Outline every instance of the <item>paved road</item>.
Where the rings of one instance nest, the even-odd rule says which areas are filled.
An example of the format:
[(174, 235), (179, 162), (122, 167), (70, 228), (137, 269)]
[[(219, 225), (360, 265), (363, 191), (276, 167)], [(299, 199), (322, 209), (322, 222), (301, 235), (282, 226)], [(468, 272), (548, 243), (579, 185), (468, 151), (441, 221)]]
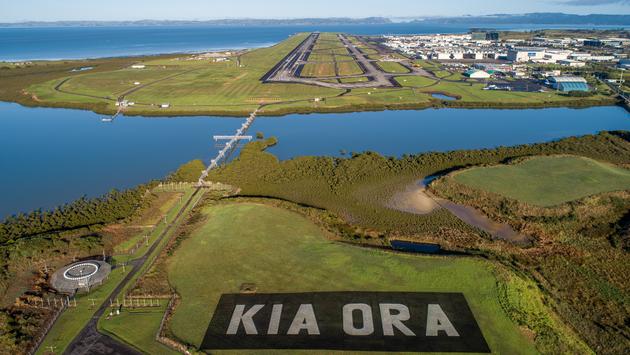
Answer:
[[(121, 343), (109, 337), (98, 332), (97, 323), (99, 319), (109, 308), (109, 300), (105, 300), (100, 306), (88, 323), (77, 336), (68, 346), (64, 354), (78, 355), (95, 354), (99, 355), (103, 354), (142, 354), (130, 346)], [(134, 276), (140, 271), (142, 267), (148, 260), (150, 255), (157, 249), (164, 238), (168, 235), (195, 198), (196, 195), (200, 193), (199, 187), (190, 197), (186, 202), (173, 220), (164, 230), (143, 256), (131, 262), (133, 267), (123, 280), (115, 289), (111, 294), (113, 296), (118, 295)]]
[[(393, 78), (399, 76), (425, 76), (431, 78), (435, 77), (430, 73), (420, 68), (412, 68), (407, 65), (405, 65), (411, 72), (398, 74), (386, 73), (374, 64), (375, 60), (370, 59), (360, 50), (344, 35), (340, 34), (338, 38), (349, 51), (349, 57), (361, 67), (363, 74), (353, 75), (342, 75), (328, 76), (324, 78), (309, 78), (300, 76), (300, 68), (307, 62), (315, 44), (320, 36), (318, 32), (311, 34), (268, 73), (262, 79), (263, 82), (300, 83), (339, 89), (370, 88), (377, 87), (393, 87), (397, 86)], [(366, 77), (368, 81), (353, 83), (338, 83), (322, 81), (322, 79), (332, 79), (357, 78), (360, 77)]]

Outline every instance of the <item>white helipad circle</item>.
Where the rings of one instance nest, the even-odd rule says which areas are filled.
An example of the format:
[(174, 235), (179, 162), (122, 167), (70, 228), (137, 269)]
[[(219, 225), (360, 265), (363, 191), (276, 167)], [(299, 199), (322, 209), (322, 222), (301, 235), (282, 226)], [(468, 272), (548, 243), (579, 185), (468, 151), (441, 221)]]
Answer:
[(63, 277), (68, 280), (81, 280), (86, 279), (92, 276), (97, 273), (99, 269), (99, 265), (95, 263), (89, 262), (84, 263), (76, 264), (64, 271)]

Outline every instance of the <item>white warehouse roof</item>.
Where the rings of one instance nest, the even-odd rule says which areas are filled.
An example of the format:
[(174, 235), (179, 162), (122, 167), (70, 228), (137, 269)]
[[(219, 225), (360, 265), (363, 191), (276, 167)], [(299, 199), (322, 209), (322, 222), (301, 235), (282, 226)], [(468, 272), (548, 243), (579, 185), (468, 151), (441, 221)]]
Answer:
[(587, 83), (587, 80), (581, 77), (575, 76), (555, 76), (548, 79), (551, 81), (559, 83), (564, 82), (578, 82)]

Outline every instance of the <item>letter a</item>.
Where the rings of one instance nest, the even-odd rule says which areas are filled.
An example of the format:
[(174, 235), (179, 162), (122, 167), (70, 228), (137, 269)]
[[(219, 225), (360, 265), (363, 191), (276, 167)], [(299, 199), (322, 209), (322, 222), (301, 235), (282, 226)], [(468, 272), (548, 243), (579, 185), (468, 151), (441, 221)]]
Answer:
[(426, 332), (426, 336), (438, 336), (439, 331), (445, 331), (449, 337), (459, 337), (459, 334), (452, 324), (447, 316), (443, 311), (439, 304), (428, 304)]
[(320, 333), (317, 322), (315, 316), (312, 304), (301, 304), (287, 332), (287, 335), (298, 335), (302, 329), (307, 330), (308, 335), (319, 335)]
[[(409, 336), (416, 336), (408, 327), (403, 324), (403, 321), (410, 320), (410, 315), (408, 307), (402, 304), (379, 304), (381, 316), (383, 332), (385, 336), (394, 336), (394, 327), (401, 331), (404, 335)], [(399, 312), (393, 315), (390, 310), (395, 310)]]
[(258, 334), (257, 330), (252, 318), (258, 311), (264, 307), (261, 303), (253, 306), (246, 312), (244, 312), (245, 308), (245, 305), (236, 305), (230, 322), (226, 334), (231, 335), (237, 334), (238, 330), (240, 324), (243, 323), (244, 328), (247, 335), (254, 334)]

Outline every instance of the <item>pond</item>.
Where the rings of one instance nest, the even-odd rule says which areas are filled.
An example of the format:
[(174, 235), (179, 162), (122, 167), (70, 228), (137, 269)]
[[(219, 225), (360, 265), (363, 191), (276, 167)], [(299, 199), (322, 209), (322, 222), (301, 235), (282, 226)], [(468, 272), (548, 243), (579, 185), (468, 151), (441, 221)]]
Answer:
[(453, 101), (457, 100), (457, 98), (452, 96), (444, 95), (446, 94), (436, 93), (432, 93), (431, 95), (432, 97), (437, 99), (449, 101)]

